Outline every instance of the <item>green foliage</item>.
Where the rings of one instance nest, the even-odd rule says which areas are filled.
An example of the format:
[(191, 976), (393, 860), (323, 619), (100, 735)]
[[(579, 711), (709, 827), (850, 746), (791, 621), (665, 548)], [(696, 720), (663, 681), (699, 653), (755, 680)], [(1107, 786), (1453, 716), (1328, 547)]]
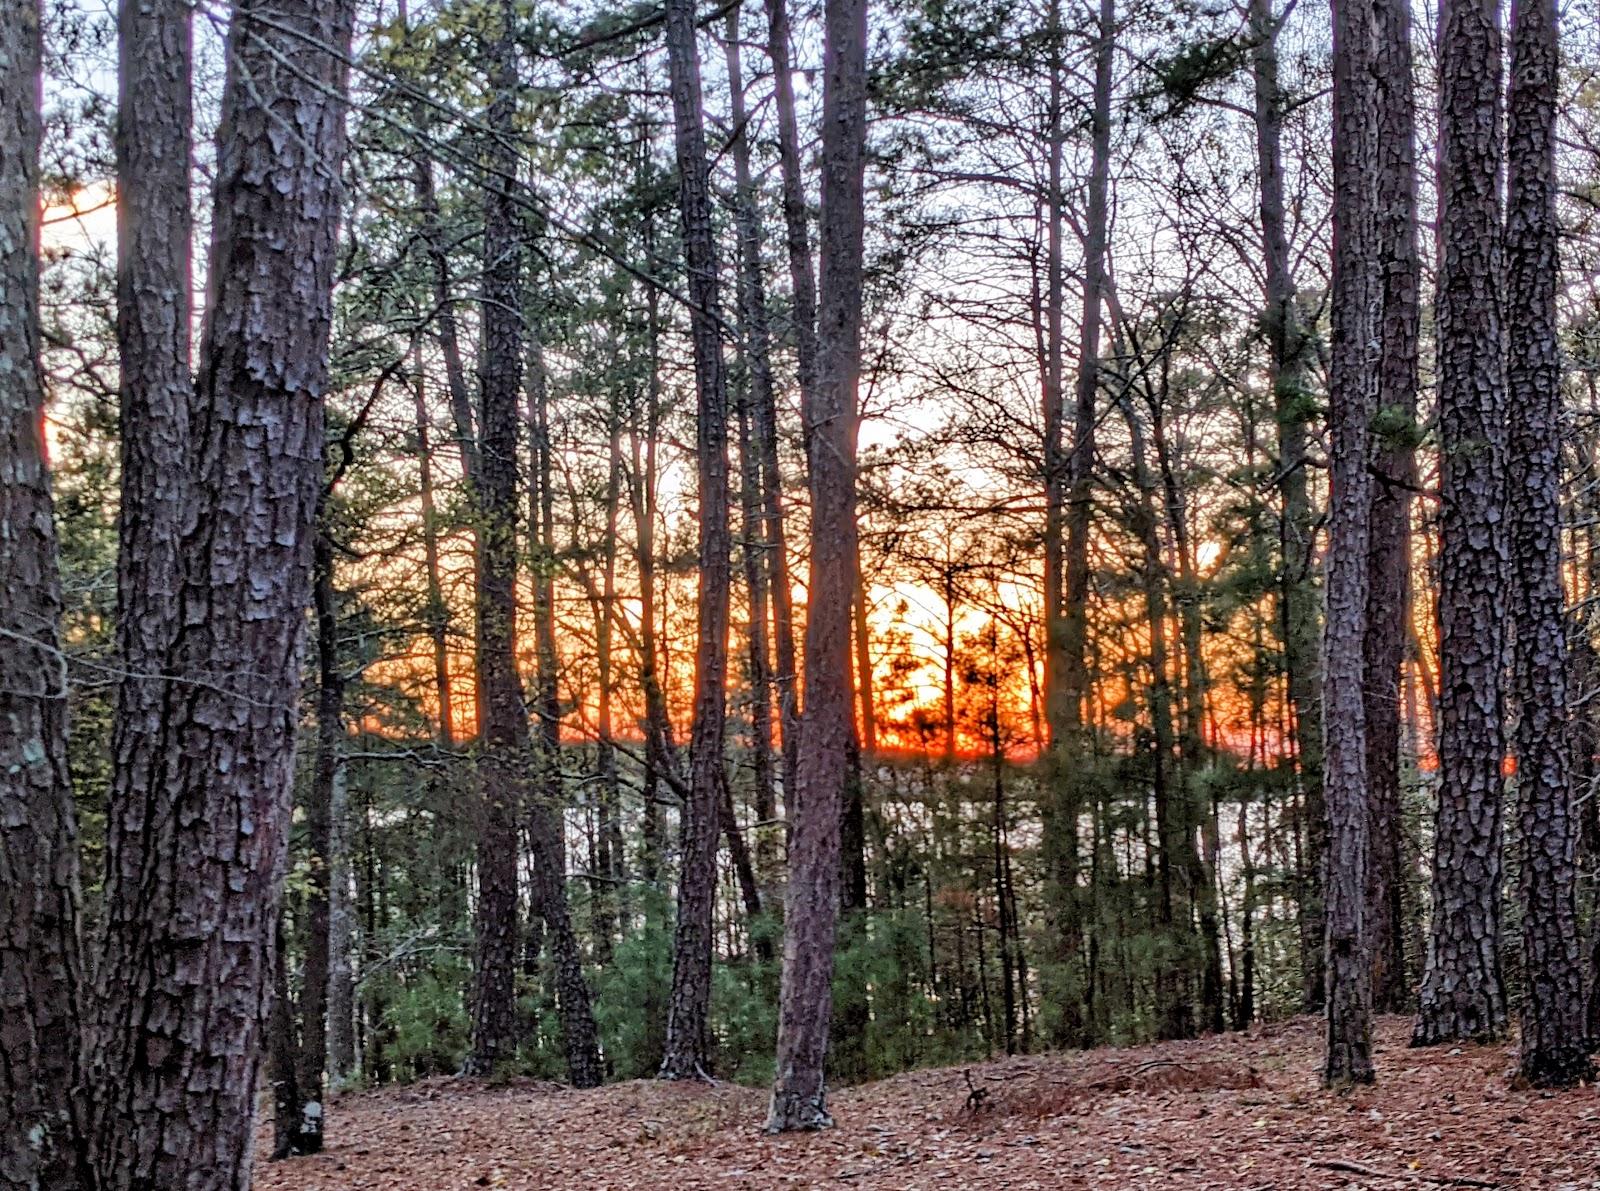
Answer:
[(777, 1028), (777, 973), (755, 960), (737, 964), (719, 963), (714, 967), (711, 1027), (715, 1041), (715, 1061), (718, 1075), (742, 1084), (764, 1086), (771, 1083), (775, 1072), (774, 1062)]
[(372, 991), (380, 997), (384, 1006), (384, 1021), (389, 1034), (385, 1051), (395, 1079), (403, 1081), (459, 1072), (467, 1052), (469, 1023), (461, 992), (470, 977), (465, 960), (455, 956), (436, 957), (427, 969), (405, 978), (379, 976), (380, 986)]
[(1156, 119), (1175, 116), (1202, 100), (1206, 92), (1238, 73), (1245, 61), (1248, 47), (1232, 36), (1198, 39), (1183, 43), (1167, 55), (1152, 61), (1148, 68), (1153, 85), (1139, 97), (1140, 105)]
[(672, 974), (670, 908), (662, 891), (646, 889), (643, 895), (645, 916), (639, 928), (627, 933), (616, 946), (611, 965), (594, 974), (594, 1007), (603, 1050), (612, 1074), (619, 1079), (648, 1078), (655, 1074), (663, 1055), (665, 1014)]

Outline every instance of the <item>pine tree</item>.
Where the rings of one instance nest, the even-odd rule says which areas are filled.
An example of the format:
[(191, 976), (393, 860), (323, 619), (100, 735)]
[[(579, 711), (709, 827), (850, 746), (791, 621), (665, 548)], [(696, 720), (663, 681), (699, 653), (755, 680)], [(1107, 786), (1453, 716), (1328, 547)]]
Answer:
[(0, 363), (0, 1016), (0, 1188), (72, 1190), (80, 1185), (72, 1094), (80, 1076), (79, 1032), (78, 873), (76, 821), (67, 765), (67, 672), (60, 646), (61, 587), (50, 480), (45, 456), (39, 313), (41, 11), (36, 3), (12, 5), (0, 25)]
[(1491, 0), (1444, 0), (1439, 12), (1439, 261), (1436, 302), (1441, 493), (1439, 584), (1439, 799), (1435, 835), (1431, 934), (1413, 1045), (1465, 1039), (1488, 1041), (1504, 1036), (1508, 1006), (1500, 961), (1503, 726), (1502, 671), (1504, 664), (1507, 547), (1504, 522), (1506, 400), (1499, 181), (1501, 162), (1501, 42), (1498, 5)]

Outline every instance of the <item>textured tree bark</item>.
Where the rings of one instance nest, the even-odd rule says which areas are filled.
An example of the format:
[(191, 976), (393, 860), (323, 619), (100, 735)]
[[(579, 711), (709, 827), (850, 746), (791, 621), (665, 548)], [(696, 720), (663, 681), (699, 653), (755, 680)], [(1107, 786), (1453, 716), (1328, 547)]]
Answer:
[(817, 373), (805, 416), (811, 449), (812, 545), (805, 655), (806, 691), (797, 782), (794, 794), (776, 1076), (767, 1125), (771, 1132), (828, 1127), (825, 1069), (832, 1002), (830, 985), (840, 891), (840, 820), (853, 728), (850, 646), (851, 604), (857, 558), (855, 500), (863, 271), (867, 21), (865, 0), (825, 0), (824, 17), (821, 273)]
[[(212, 224), (210, 298), (186, 444), (188, 516), (176, 551), (181, 571), (176, 601), (161, 606), (165, 680), (155, 713), (118, 727), (118, 762), (139, 776), (113, 788), (108, 824), (105, 944), (100, 964), (92, 1081), (98, 1089), (91, 1154), (103, 1187), (235, 1191), (248, 1182), (261, 1023), (266, 1019), (284, 860), (315, 510), (323, 479), (322, 423), (344, 129), (343, 86), (353, 12), (351, 3), (275, 3), (269, 14), (249, 0), (236, 5), (230, 25)], [(138, 520), (145, 493), (137, 487), (124, 494), (124, 515)]]
[(77, 837), (67, 758), (67, 676), (59, 646), (61, 597), (53, 507), (43, 439), (43, 393), (39, 359), (40, 109), (40, 6), (27, 2), (11, 6), (0, 26), (0, 531), (0, 778), (0, 1022), (0, 1187), (12, 1191), (71, 1191), (86, 1184), (77, 1165), (78, 1135), (71, 1095), (80, 1082)]
[(726, 368), (720, 340), (721, 310), (718, 273), (693, 0), (668, 0), (665, 11), (679, 178), (683, 244), (688, 280), (697, 392), (696, 445), (699, 494), (699, 560), (698, 625), (689, 792), (685, 810), (684, 843), (674, 943), (674, 969), (661, 1078), (680, 1079), (706, 1075), (710, 1066), (707, 1029), (712, 967), (712, 933), (723, 760), (730, 587), (731, 580), (727, 440), (728, 401)]
[(1370, 582), (1365, 643), (1365, 711), (1370, 830), (1366, 917), (1367, 947), (1372, 957), (1374, 1009), (1399, 1013), (1409, 1006), (1404, 944), (1402, 828), (1400, 810), (1401, 678), (1411, 612), (1411, 491), (1415, 484), (1414, 450), (1418, 376), (1419, 274), (1416, 221), (1416, 184), (1410, 12), (1406, 0), (1376, 0), (1376, 73), (1378, 130), (1376, 251), (1380, 276), (1380, 347), (1368, 569)]
[(1306, 864), (1301, 878), (1299, 922), (1302, 954), (1303, 1000), (1309, 1009), (1321, 1007), (1323, 994), (1323, 876), (1326, 828), (1322, 797), (1322, 716), (1318, 594), (1315, 585), (1314, 528), (1307, 473), (1307, 427), (1317, 408), (1307, 377), (1310, 341), (1299, 319), (1285, 208), (1282, 151), (1283, 96), (1279, 80), (1277, 39), (1288, 14), (1275, 15), (1271, 0), (1252, 0), (1249, 11), (1260, 211), (1265, 267), (1265, 325), (1278, 440), (1277, 481), (1282, 504), (1280, 526), (1281, 569), (1278, 590), (1279, 617), (1301, 789), (1305, 800)]
[[(1572, 789), (1593, 789), (1600, 780), (1600, 723), (1591, 700), (1580, 710), (1575, 709), (1570, 729), (1572, 736)], [(1600, 689), (1600, 656), (1589, 643), (1586, 635), (1578, 634), (1569, 644), (1569, 692), (1583, 693)], [(1585, 861), (1600, 854), (1600, 810), (1592, 797), (1584, 801), (1579, 819), (1581, 849)], [(1585, 536), (1587, 592), (1592, 594), (1600, 589), (1595, 583), (1595, 571), (1600, 568), (1600, 550), (1596, 549), (1596, 530), (1592, 523)], [(1591, 982), (1586, 1000), (1585, 1021), (1591, 1039), (1600, 1037), (1600, 982)], [(1600, 967), (1600, 922), (1591, 920), (1586, 945), (1590, 972)], [(1578, 507), (1585, 512), (1591, 512), (1595, 496), (1591, 493)], [(1580, 453), (1579, 470), (1587, 471), (1586, 462)]]
[(515, 31), (510, 3), (501, 3), (489, 67), (492, 96), (487, 118), (492, 133), (485, 151), (483, 266), (478, 425), (479, 470), (474, 480), (478, 517), (476, 636), (478, 743), (482, 799), (477, 847), (478, 893), (471, 1053), (465, 1067), (469, 1074), (486, 1075), (514, 1055), (517, 1043), (515, 979), (518, 932), (518, 823), (522, 808), (526, 768), (532, 757), (523, 687), (516, 663), (516, 608), (519, 404), (523, 347), (521, 228), (511, 191), (517, 181), (517, 159), (511, 140), (516, 104)]
[(1368, 836), (1363, 655), (1369, 588), (1367, 573), (1372, 482), (1368, 468), (1370, 427), (1377, 393), (1375, 344), (1380, 293), (1375, 220), (1377, 139), (1371, 116), (1376, 96), (1373, 63), (1375, 13), (1372, 0), (1336, 0), (1333, 21), (1333, 270), (1332, 337), (1329, 382), (1330, 496), (1324, 659), (1325, 799), (1329, 826), (1325, 910), (1325, 936), (1327, 1041), (1322, 1083), (1333, 1088), (1372, 1081), (1371, 1032), (1371, 967), (1364, 936)]
[(1439, 257), (1436, 304), (1441, 470), (1439, 589), (1439, 800), (1435, 836), (1431, 934), (1413, 1046), (1459, 1039), (1493, 1040), (1505, 1033), (1508, 1012), (1500, 962), (1503, 725), (1501, 679), (1504, 658), (1507, 545), (1504, 529), (1506, 413), (1499, 180), (1501, 163), (1501, 42), (1498, 5), (1492, 0), (1444, 0), (1439, 9)]
[(1562, 572), (1562, 402), (1556, 295), (1560, 269), (1556, 204), (1555, 144), (1559, 62), (1557, 9), (1554, 0), (1519, 0), (1512, 6), (1507, 151), (1507, 394), (1517, 414), (1510, 423), (1510, 456), (1518, 462), (1509, 491), (1515, 619), (1514, 689), (1518, 714), (1515, 737), (1522, 864), (1520, 874), (1525, 992), (1521, 1008), (1521, 1074), (1537, 1086), (1567, 1086), (1592, 1079), (1575, 890), (1577, 827), (1571, 800), (1567, 628)]

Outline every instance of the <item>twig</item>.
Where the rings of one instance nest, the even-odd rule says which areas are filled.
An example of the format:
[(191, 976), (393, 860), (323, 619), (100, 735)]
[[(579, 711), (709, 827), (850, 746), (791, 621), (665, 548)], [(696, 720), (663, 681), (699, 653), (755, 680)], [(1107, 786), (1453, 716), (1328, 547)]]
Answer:
[(1377, 1170), (1352, 1161), (1341, 1159), (1312, 1160), (1309, 1165), (1313, 1167), (1354, 1174), (1374, 1179), (1396, 1179), (1427, 1182), (1447, 1186), (1495, 1189), (1499, 1187), (1499, 1183), (1462, 1176), (1446, 1176), (1407, 1171), (1394, 1173)]

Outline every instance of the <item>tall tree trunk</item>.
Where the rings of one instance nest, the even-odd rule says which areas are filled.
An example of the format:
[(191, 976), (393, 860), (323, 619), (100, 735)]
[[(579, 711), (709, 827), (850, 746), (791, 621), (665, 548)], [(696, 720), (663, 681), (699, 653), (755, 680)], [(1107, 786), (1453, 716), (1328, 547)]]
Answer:
[[(737, 188), (735, 214), (739, 248), (739, 321), (748, 369), (748, 399), (739, 410), (741, 485), (746, 580), (750, 601), (749, 649), (751, 662), (753, 751), (757, 782), (756, 813), (763, 825), (771, 822), (778, 812), (772, 770), (772, 687), (778, 686), (779, 724), (785, 742), (793, 744), (794, 651), (790, 586), (782, 508), (782, 490), (777, 449), (775, 384), (772, 375), (770, 333), (761, 258), (762, 235), (751, 161), (738, 32), (738, 9), (729, 14), (726, 47), (734, 138), (732, 144)], [(773, 832), (764, 826), (755, 850), (759, 874), (769, 880), (777, 863)], [(769, 608), (777, 649), (776, 675), (768, 642)], [(785, 794), (793, 790), (786, 775)]]
[(1090, 532), (1099, 380), (1101, 328), (1105, 300), (1108, 242), (1112, 76), (1116, 21), (1114, 0), (1100, 0), (1095, 36), (1094, 81), (1091, 121), (1091, 159), (1084, 233), (1084, 268), (1073, 442), (1068, 465), (1064, 580), (1066, 669), (1062, 677), (1067, 708), (1075, 727), (1084, 723), (1084, 704), (1089, 695), (1087, 660), (1088, 543)]
[[(445, 365), (447, 392), (461, 458), (463, 478), (469, 486), (474, 482), (480, 469), (476, 422), (461, 352), (449, 260), (444, 244), (432, 162), (423, 148), (414, 159), (414, 187), (422, 223), (421, 232), (429, 263), (436, 314), (435, 334)], [(427, 132), (431, 125), (430, 110), (425, 104), (418, 104), (414, 110), (413, 120), (418, 131), (418, 145), (428, 145)]]
[(1372, 0), (1336, 0), (1333, 27), (1333, 274), (1332, 337), (1329, 381), (1330, 501), (1323, 701), (1326, 742), (1325, 797), (1329, 824), (1325, 936), (1327, 1039), (1323, 1083), (1334, 1088), (1371, 1081), (1371, 963), (1365, 948), (1364, 917), (1368, 840), (1363, 652), (1368, 602), (1368, 556), (1372, 480), (1368, 468), (1370, 425), (1375, 406), (1377, 311), (1380, 298), (1375, 216), (1377, 141), (1371, 120), (1376, 91), (1373, 70), (1374, 8)]
[(767, 1127), (771, 1132), (831, 1125), (826, 1103), (825, 1066), (831, 1010), (831, 977), (839, 898), (840, 819), (853, 732), (850, 644), (851, 604), (857, 558), (856, 463), (863, 279), (867, 21), (865, 0), (825, 0), (824, 17), (821, 273), (817, 373), (806, 415), (811, 454), (812, 542), (805, 657), (806, 697), (794, 808), (775, 1081)]
[[(1101, 326), (1105, 301), (1116, 0), (1100, 0), (1096, 17), (1090, 126), (1091, 158), (1083, 232), (1084, 264), (1072, 449), (1061, 457), (1060, 444), (1065, 412), (1062, 364), (1061, 155), (1063, 145), (1059, 6), (1052, 4), (1050, 19), (1056, 58), (1052, 68), (1047, 375), (1045, 387), (1047, 497), (1046, 566), (1059, 547), (1058, 582), (1046, 575), (1047, 601), (1058, 583), (1060, 604), (1047, 609), (1047, 702), (1051, 723), (1051, 759), (1047, 769), (1051, 806), (1045, 825), (1052, 882), (1055, 886), (1057, 966), (1065, 979), (1058, 1000), (1068, 1005), (1083, 1001), (1083, 993), (1067, 973), (1075, 962), (1084, 917), (1077, 888), (1078, 820), (1083, 808), (1075, 768), (1082, 763), (1084, 705), (1089, 693), (1087, 660), (1090, 529), (1099, 379)], [(1074, 1007), (1063, 1011), (1059, 1042), (1087, 1042)]]
[(1520, 1073), (1536, 1086), (1568, 1086), (1593, 1078), (1585, 1018), (1584, 979), (1575, 895), (1577, 827), (1571, 800), (1567, 629), (1562, 573), (1561, 445), (1562, 433), (1561, 367), (1555, 294), (1560, 274), (1555, 158), (1559, 58), (1557, 9), (1554, 0), (1518, 0), (1512, 9), (1507, 151), (1507, 390), (1517, 415), (1510, 423), (1510, 454), (1518, 462), (1509, 493), (1514, 584), (1516, 735), (1524, 973)]
[[(1174, 758), (1172, 702), (1167, 638), (1169, 617), (1160, 534), (1160, 519), (1156, 511), (1157, 482), (1148, 465), (1144, 429), (1128, 401), (1121, 401), (1130, 436), (1134, 476), (1139, 496), (1133, 519), (1143, 550), (1141, 573), (1146, 619), (1149, 626), (1151, 679), (1149, 701), (1152, 730), (1152, 782), (1156, 827), (1156, 923), (1161, 940), (1156, 981), (1156, 1031), (1163, 1040), (1192, 1037), (1194, 1030), (1190, 965), (1182, 960), (1193, 951), (1187, 889), (1193, 870), (1188, 858), (1193, 847), (1190, 824), (1174, 805), (1171, 770)], [(1183, 903), (1183, 925), (1179, 926), (1177, 908)]]
[(1378, 171), (1376, 245), (1381, 284), (1380, 349), (1368, 566), (1370, 583), (1365, 648), (1365, 714), (1370, 826), (1366, 934), (1373, 965), (1373, 1002), (1378, 1012), (1403, 1012), (1409, 1000), (1405, 962), (1403, 901), (1404, 867), (1400, 808), (1401, 680), (1411, 609), (1411, 490), (1415, 484), (1414, 447), (1418, 376), (1419, 274), (1416, 221), (1416, 184), (1410, 12), (1407, 0), (1377, 0)]
[[(155, 672), (171, 676), (152, 712), (117, 727), (118, 757), (138, 779), (114, 786), (108, 820), (105, 945), (101, 959), (92, 1086), (99, 1088), (91, 1153), (103, 1186), (233, 1191), (248, 1183), (260, 1029), (270, 997), (294, 755), (305, 607), (309, 604), (315, 508), (323, 481), (322, 430), (344, 126), (343, 92), (354, 5), (288, 0), (258, 23), (256, 0), (237, 3), (230, 23), (212, 228), (210, 299), (194, 400), (193, 440), (179, 449), (189, 473), (176, 597), (151, 610), (165, 655)], [(124, 493), (124, 517), (142, 521), (144, 490)], [(286, 56), (299, 65), (293, 74), (277, 67)]]
[[(590, 991), (583, 971), (582, 956), (566, 890), (565, 792), (560, 735), (559, 661), (555, 609), (556, 571), (552, 437), (550, 426), (548, 379), (543, 352), (542, 332), (536, 320), (530, 320), (528, 380), (534, 481), (530, 486), (530, 536), (533, 540), (537, 671), (536, 712), (538, 728), (534, 741), (536, 784), (527, 808), (527, 832), (533, 859), (532, 908), (547, 934), (555, 967), (557, 1001), (569, 1080), (577, 1087), (597, 1086), (604, 1077)], [(540, 947), (537, 928), (530, 930), (524, 954), (536, 956)]]
[(334, 773), (330, 801), (329, 874), (327, 1073), (334, 1083), (349, 1079), (356, 1071), (355, 984), (352, 963), (352, 943), (354, 915), (351, 892), (351, 868), (348, 772), (343, 756)]
[[(802, 173), (796, 105), (793, 91), (789, 25), (785, 0), (766, 0), (769, 40), (768, 47), (774, 78), (786, 247), (791, 275), (793, 332), (796, 345), (803, 434), (809, 463), (811, 419), (806, 409), (814, 386), (817, 364), (816, 325), (817, 315), (816, 278), (810, 248), (805, 187)], [(762, 428), (767, 464), (767, 509), (773, 554), (773, 587), (776, 659), (775, 679), (779, 695), (785, 800), (792, 805), (798, 789), (799, 695), (787, 555), (783, 544), (775, 410), (772, 419)]]
[(861, 574), (858, 554), (856, 585), (852, 596), (855, 661), (855, 683), (859, 708), (860, 740), (862, 754), (867, 757), (874, 756), (878, 747), (878, 734), (875, 704), (870, 631), (865, 581)]
[(453, 696), (448, 647), (449, 611), (442, 590), (439, 547), (439, 520), (436, 507), (432, 457), (431, 424), (426, 398), (426, 376), (422, 367), (420, 337), (413, 346), (414, 402), (424, 557), (428, 636), (432, 647), (435, 691), (438, 708), (439, 741), (446, 750), (454, 747)]
[(1163, 352), (1158, 399), (1152, 403), (1152, 439), (1160, 471), (1167, 526), (1177, 564), (1177, 581), (1174, 593), (1179, 615), (1183, 661), (1183, 716), (1180, 749), (1184, 767), (1183, 816), (1184, 862), (1188, 869), (1187, 884), (1199, 918), (1200, 1028), (1219, 1034), (1225, 1028), (1222, 950), (1219, 935), (1221, 921), (1215, 867), (1218, 846), (1215, 810), (1201, 780), (1204, 760), (1205, 669), (1200, 585), (1188, 522), (1188, 502), (1178, 474), (1178, 464), (1167, 436), (1165, 411), (1168, 406), (1170, 352)]
[(763, 912), (762, 896), (750, 850), (740, 826), (730, 787), (724, 780), (719, 799), (719, 811), (722, 830), (726, 839), (747, 918), (754, 952), (761, 963), (770, 963), (774, 957), (770, 937), (760, 930), (759, 921)]
[(696, 446), (699, 493), (699, 567), (698, 626), (689, 785), (674, 945), (674, 971), (661, 1076), (678, 1080), (704, 1074), (709, 1067), (708, 1036), (717, 846), (722, 783), (730, 587), (730, 547), (727, 440), (728, 403), (726, 370), (720, 340), (719, 266), (714, 233), (693, 0), (669, 0), (665, 8), (685, 260), (688, 275), (697, 390)]
[(1444, 0), (1439, 10), (1439, 260), (1436, 303), (1441, 471), (1439, 587), (1439, 798), (1435, 837), (1431, 936), (1413, 1045), (1463, 1039), (1491, 1040), (1503, 1036), (1508, 1022), (1500, 958), (1503, 725), (1502, 712), (1507, 545), (1504, 532), (1506, 407), (1499, 182), (1501, 166), (1501, 34), (1496, 0)]
[(942, 708), (943, 760), (947, 769), (953, 767), (957, 750), (956, 680), (958, 643), (956, 625), (957, 619), (956, 564), (952, 555), (950, 542), (946, 541), (942, 572), (940, 576), (943, 608)]
[(1304, 1002), (1308, 1008), (1321, 1007), (1323, 992), (1323, 892), (1326, 823), (1322, 800), (1322, 726), (1319, 621), (1314, 559), (1314, 519), (1309, 494), (1306, 429), (1317, 407), (1307, 377), (1310, 341), (1298, 315), (1285, 205), (1282, 142), (1284, 100), (1279, 80), (1277, 40), (1288, 14), (1275, 15), (1271, 0), (1252, 0), (1249, 9), (1260, 209), (1265, 265), (1265, 325), (1278, 440), (1277, 480), (1281, 501), (1280, 539), (1279, 616), (1304, 812), (1307, 851), (1300, 879), (1299, 914)]
[[(655, 525), (657, 514), (657, 445), (661, 406), (659, 336), (660, 332), (659, 295), (655, 286), (647, 286), (645, 298), (648, 377), (642, 423), (637, 409), (629, 426), (633, 482), (630, 487), (640, 594), (640, 680), (645, 708), (646, 743), (644, 772), (641, 875), (646, 883), (654, 886), (659, 878), (664, 839), (660, 786), (663, 776), (671, 773), (670, 727), (662, 681), (657, 637)], [(647, 268), (655, 266), (653, 214), (646, 212), (644, 234)]]
[(36, 2), (13, 5), (0, 26), (0, 293), (0, 531), (0, 756), (0, 1020), (0, 1188), (70, 1190), (80, 1186), (72, 1093), (80, 1084), (77, 832), (67, 760), (67, 694), (59, 625), (62, 604), (52, 500), (43, 439), (44, 409), (39, 356), (40, 115), (41, 13)]
[(595, 958), (602, 967), (612, 962), (613, 934), (620, 920), (626, 926), (629, 916), (625, 878), (626, 867), (622, 844), (621, 787), (614, 744), (614, 673), (613, 642), (616, 619), (617, 534), (620, 509), (622, 460), (621, 455), (621, 418), (616, 395), (611, 396), (607, 409), (607, 474), (605, 496), (606, 535), (602, 547), (602, 588), (596, 622), (596, 650), (598, 690), (596, 764), (599, 787), (597, 826), (602, 871), (593, 893)]
[[(304, 896), (302, 934), (303, 963), (297, 1036), (293, 1028), (295, 1004), (282, 1006), (294, 1038), (292, 1081), (280, 1085), (277, 1100), (278, 1123), (275, 1158), (321, 1151), (325, 1116), (324, 1080), (327, 1067), (327, 1021), (330, 962), (330, 889), (334, 791), (342, 767), (344, 682), (338, 663), (338, 595), (334, 587), (334, 550), (324, 510), (313, 551), (313, 597), (318, 681), (316, 742), (312, 777), (303, 808), (306, 833), (307, 885)], [(287, 988), (286, 974), (280, 985)]]
[(492, 132), (486, 151), (479, 406), (477, 416), (481, 470), (474, 480), (478, 517), (476, 636), (478, 743), (482, 795), (477, 850), (476, 960), (469, 1073), (485, 1075), (514, 1054), (517, 1041), (515, 979), (518, 926), (518, 822), (530, 742), (522, 685), (516, 664), (517, 470), (519, 392), (522, 363), (522, 257), (519, 221), (512, 196), (518, 162), (510, 144), (516, 101), (515, 37), (509, 3), (501, 3), (490, 69), (493, 94), (487, 119)]
[(1049, 19), (1050, 73), (1047, 142), (1049, 188), (1046, 201), (1046, 284), (1036, 317), (1044, 431), (1042, 450), (1045, 510), (1043, 545), (1043, 582), (1045, 637), (1043, 694), (1047, 733), (1042, 771), (1049, 790), (1043, 842), (1051, 913), (1051, 961), (1043, 973), (1052, 986), (1045, 999), (1056, 1008), (1054, 1042), (1060, 1046), (1083, 1043), (1082, 991), (1076, 973), (1082, 931), (1076, 886), (1078, 871), (1078, 799), (1071, 786), (1074, 729), (1079, 713), (1069, 698), (1064, 565), (1069, 460), (1064, 448), (1065, 407), (1063, 354), (1064, 322), (1063, 228), (1064, 224), (1063, 160), (1065, 149), (1064, 50), (1060, 0), (1050, 0)]
[(273, 973), (273, 994), (264, 1043), (267, 1052), (268, 1076), (273, 1096), (273, 1145), (270, 1157), (275, 1161), (294, 1156), (302, 1102), (297, 1086), (298, 1032), (295, 1019), (295, 1006), (289, 978), (289, 959), (282, 910), (275, 931), (277, 953)]

